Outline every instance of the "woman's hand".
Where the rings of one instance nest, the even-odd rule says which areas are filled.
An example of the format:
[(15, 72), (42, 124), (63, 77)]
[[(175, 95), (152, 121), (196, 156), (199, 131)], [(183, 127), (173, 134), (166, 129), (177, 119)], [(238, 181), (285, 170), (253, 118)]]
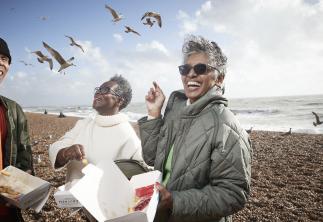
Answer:
[(61, 167), (65, 165), (68, 161), (73, 160), (82, 160), (85, 156), (84, 148), (83, 145), (79, 144), (75, 144), (71, 146), (61, 149), (58, 153), (56, 158), (55, 167)]
[(167, 210), (171, 210), (172, 212), (173, 205), (173, 201), (171, 193), (163, 186), (158, 183), (156, 183), (156, 187), (159, 192), (160, 196), (160, 200), (158, 204), (158, 210), (162, 211)]
[(163, 92), (157, 83), (154, 80), (153, 85), (155, 87), (150, 88), (149, 92), (148, 93), (145, 97), (147, 110), (148, 111), (148, 115), (154, 117), (154, 118), (158, 118), (161, 114), (161, 110), (165, 99)]

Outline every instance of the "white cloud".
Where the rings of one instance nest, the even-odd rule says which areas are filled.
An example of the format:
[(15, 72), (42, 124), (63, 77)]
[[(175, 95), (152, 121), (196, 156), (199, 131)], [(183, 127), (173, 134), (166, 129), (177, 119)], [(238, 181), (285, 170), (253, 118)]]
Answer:
[(164, 45), (159, 42), (155, 40), (154, 39), (151, 43), (141, 44), (143, 43), (139, 43), (136, 45), (136, 49), (138, 52), (142, 52), (149, 51), (147, 52), (156, 51), (162, 53), (167, 56), (169, 55), (169, 53), (167, 49), (166, 49)]
[(122, 35), (116, 33), (114, 34), (113, 35), (113, 36), (116, 42), (120, 43), (123, 42), (123, 38)]
[(189, 32), (188, 27), (199, 27), (195, 32), (204, 35), (208, 38), (217, 41), (228, 57), (228, 63), (229, 71), (226, 79), (228, 95), (237, 97), (242, 96), (260, 96), (322, 93), (319, 89), (323, 79), (321, 62), (323, 58), (323, 14), (323, 1), (316, 2), (310, 4), (300, 0), (270, 1), (243, 0), (223, 1), (207, 1), (195, 12), (195, 16), (191, 18), (182, 11), (178, 17), (182, 25), (181, 33)]
[(181, 31), (179, 33), (181, 37), (185, 35), (186, 34), (195, 32), (197, 30), (197, 26), (196, 21), (195, 21), (192, 19), (190, 17), (187, 13), (181, 10), (180, 9), (177, 15), (177, 18), (180, 22), (180, 29)]

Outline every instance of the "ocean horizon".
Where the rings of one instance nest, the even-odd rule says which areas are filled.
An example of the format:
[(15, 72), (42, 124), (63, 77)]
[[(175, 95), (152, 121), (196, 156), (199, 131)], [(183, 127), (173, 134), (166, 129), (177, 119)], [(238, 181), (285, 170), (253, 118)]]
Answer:
[[(238, 98), (229, 99), (228, 107), (234, 114), (244, 128), (247, 129), (253, 128), (253, 130), (258, 130), (286, 132), (292, 127), (292, 132), (316, 134), (323, 134), (323, 124), (315, 127), (313, 124), (315, 118), (311, 111), (316, 112), (321, 118), (323, 121), (323, 95), (305, 95), (303, 96), (286, 96), (278, 97), (246, 98), (236, 99)], [(94, 113), (96, 113), (90, 105), (73, 105), (69, 106), (35, 106), (23, 107), (24, 112), (42, 113), (46, 110), (48, 114), (58, 115), (61, 111), (67, 116), (72, 116), (84, 118)], [(146, 115), (146, 107), (144, 102), (133, 102), (121, 112), (126, 114), (131, 122), (135, 122), (142, 117)]]

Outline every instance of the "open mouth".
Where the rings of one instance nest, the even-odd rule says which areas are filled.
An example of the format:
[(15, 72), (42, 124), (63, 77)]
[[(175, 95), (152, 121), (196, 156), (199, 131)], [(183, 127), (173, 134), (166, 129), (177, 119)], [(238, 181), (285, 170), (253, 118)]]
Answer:
[(188, 84), (187, 85), (188, 89), (190, 89), (194, 90), (200, 87), (201, 85), (201, 83), (194, 81), (190, 81), (186, 83)]

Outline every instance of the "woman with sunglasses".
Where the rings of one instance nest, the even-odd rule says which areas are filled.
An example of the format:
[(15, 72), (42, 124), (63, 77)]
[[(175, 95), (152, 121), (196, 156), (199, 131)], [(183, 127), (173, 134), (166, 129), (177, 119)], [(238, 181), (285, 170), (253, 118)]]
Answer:
[(69, 182), (75, 179), (82, 177), (81, 169), (87, 161), (94, 164), (107, 159), (117, 160), (124, 159), (133, 159), (142, 161), (142, 156), (141, 143), (126, 115), (119, 111), (123, 109), (130, 103), (132, 96), (132, 90), (128, 81), (121, 76), (115, 75), (108, 81), (103, 83), (100, 87), (96, 87), (94, 91), (93, 106), (97, 113), (86, 118), (79, 120), (74, 127), (61, 138), (50, 146), (49, 151), (49, 157), (53, 167), (58, 170), (67, 165), (67, 181)]
[(154, 82), (145, 99), (148, 112), (148, 116), (138, 120), (143, 150), (143, 155), (145, 162), (163, 173), (162, 185), (157, 186), (160, 192), (160, 200), (154, 221), (171, 222), (183, 222), (190, 221), (194, 222), (219, 221), (232, 221), (232, 214), (243, 208), (248, 198), (250, 190), (251, 166), (251, 145), (247, 134), (237, 121), (232, 113), (227, 107), (227, 101), (223, 96), (223, 82), (226, 71), (226, 58), (217, 44), (199, 36), (187, 36), (182, 49), (184, 65), (178, 66), (184, 90), (175, 91), (170, 96), (163, 117), (161, 112), (165, 97), (160, 87)]

